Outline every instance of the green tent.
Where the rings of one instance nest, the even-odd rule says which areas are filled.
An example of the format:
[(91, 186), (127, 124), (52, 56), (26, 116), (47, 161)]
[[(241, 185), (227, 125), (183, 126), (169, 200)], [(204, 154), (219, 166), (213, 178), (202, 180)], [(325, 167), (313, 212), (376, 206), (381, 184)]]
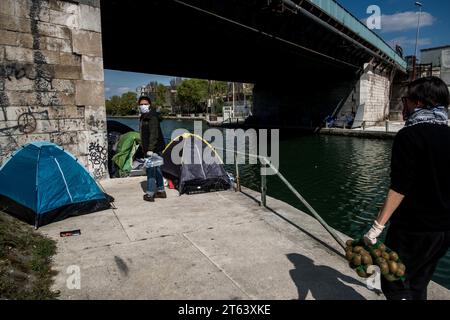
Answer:
[(119, 170), (119, 176), (121, 177), (128, 176), (132, 170), (133, 158), (139, 146), (140, 142), (140, 136), (139, 132), (129, 132), (122, 135), (119, 140), (117, 147), (117, 153), (113, 156), (112, 160)]

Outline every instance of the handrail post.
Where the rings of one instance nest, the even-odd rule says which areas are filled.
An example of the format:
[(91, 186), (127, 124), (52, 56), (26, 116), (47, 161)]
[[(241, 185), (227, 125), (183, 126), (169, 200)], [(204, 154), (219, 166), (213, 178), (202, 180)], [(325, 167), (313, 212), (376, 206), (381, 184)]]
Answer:
[(264, 168), (266, 168), (266, 164), (261, 162), (261, 195), (261, 199), (260, 206), (266, 207), (266, 201), (267, 183), (267, 179), (266, 174), (263, 173), (264, 170), (262, 170)]
[(237, 158), (237, 154), (235, 150), (234, 155), (235, 166), (236, 180), (236, 192), (241, 192), (240, 176), (239, 172), (239, 168)]

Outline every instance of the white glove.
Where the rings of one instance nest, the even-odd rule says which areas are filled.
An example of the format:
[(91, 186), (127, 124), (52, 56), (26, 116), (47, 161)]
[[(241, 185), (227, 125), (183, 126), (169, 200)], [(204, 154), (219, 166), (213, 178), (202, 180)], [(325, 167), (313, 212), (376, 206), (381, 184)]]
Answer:
[(369, 231), (364, 235), (364, 241), (366, 244), (371, 246), (376, 244), (377, 243), (377, 239), (379, 236), (383, 231), (385, 227), (381, 225), (375, 220), (373, 225)]
[(148, 151), (146, 155), (149, 157), (150, 157), (154, 154), (153, 153), (152, 151)]

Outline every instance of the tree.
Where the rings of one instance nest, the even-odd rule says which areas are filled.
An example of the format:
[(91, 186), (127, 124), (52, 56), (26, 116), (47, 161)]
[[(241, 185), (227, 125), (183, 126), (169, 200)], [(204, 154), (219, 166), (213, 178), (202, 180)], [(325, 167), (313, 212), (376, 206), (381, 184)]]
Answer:
[(127, 92), (123, 94), (122, 95), (120, 99), (120, 106), (119, 111), (120, 109), (120, 115), (132, 115), (136, 114), (137, 94), (138, 93), (132, 92)]
[(137, 94), (133, 92), (128, 92), (123, 94), (120, 97), (116, 95), (105, 101), (107, 115), (122, 116), (129, 115), (133, 115), (137, 113), (136, 107), (137, 99)]
[(120, 115), (120, 105), (121, 99), (119, 96), (115, 95), (110, 98), (110, 99), (105, 101), (107, 115)]
[(166, 103), (166, 96), (168, 91), (166, 87), (162, 84), (159, 84), (156, 88), (156, 92), (155, 105), (163, 107)]
[(172, 90), (176, 90), (179, 85), (183, 82), (183, 79), (181, 77), (177, 77), (170, 80), (170, 86)]
[(206, 101), (208, 97), (208, 81), (199, 79), (189, 79), (184, 81), (177, 87), (177, 93), (178, 99), (184, 111), (189, 113), (193, 113), (197, 111), (204, 112), (206, 105)]

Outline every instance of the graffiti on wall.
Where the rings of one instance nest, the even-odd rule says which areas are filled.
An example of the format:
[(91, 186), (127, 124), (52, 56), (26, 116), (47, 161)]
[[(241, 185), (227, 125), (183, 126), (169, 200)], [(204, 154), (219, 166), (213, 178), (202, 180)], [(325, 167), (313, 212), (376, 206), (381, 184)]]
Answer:
[(88, 149), (88, 160), (90, 164), (95, 178), (101, 178), (106, 175), (106, 171), (108, 159), (108, 153), (106, 148), (102, 146), (97, 142), (90, 142)]

